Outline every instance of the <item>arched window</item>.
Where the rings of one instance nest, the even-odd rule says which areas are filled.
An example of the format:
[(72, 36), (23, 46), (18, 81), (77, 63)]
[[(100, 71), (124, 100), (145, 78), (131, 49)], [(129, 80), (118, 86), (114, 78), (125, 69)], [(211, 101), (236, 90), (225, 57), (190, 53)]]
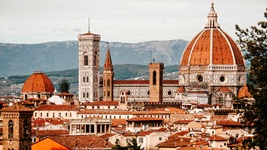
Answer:
[(110, 87), (110, 79), (108, 79), (107, 82), (107, 87)]
[(84, 65), (87, 66), (88, 66), (88, 55), (84, 55)]
[(94, 67), (97, 63), (96, 53), (94, 56)]
[(8, 138), (13, 138), (13, 136), (14, 128), (13, 130), (14, 125), (12, 120), (11, 119), (8, 123)]
[(107, 94), (108, 98), (110, 95), (110, 91), (108, 91)]
[(25, 95), (25, 100), (29, 99), (28, 98), (28, 95), (26, 93)]
[(23, 134), (25, 138), (29, 133), (28, 128), (29, 126), (27, 120), (25, 118), (23, 125)]
[(156, 71), (153, 71), (153, 85), (156, 85)]

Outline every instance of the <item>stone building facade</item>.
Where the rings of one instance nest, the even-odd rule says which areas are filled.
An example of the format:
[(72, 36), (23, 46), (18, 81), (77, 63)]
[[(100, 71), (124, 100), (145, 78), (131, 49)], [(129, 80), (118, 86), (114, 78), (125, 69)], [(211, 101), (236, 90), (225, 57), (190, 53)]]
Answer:
[(1, 111), (1, 116), (3, 119), (3, 150), (31, 150), (31, 118), (33, 114), (33, 110), (27, 107), (16, 103), (14, 106), (3, 108)]

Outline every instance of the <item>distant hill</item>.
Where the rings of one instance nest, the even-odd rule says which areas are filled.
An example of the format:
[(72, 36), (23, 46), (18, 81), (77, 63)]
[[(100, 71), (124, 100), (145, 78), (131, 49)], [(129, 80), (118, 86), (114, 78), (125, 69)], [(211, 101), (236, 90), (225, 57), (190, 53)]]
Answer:
[[(41, 71), (46, 72), (53, 71), (68, 70), (73, 69), (78, 67), (78, 41), (66, 41), (62, 42), (51, 42), (36, 44), (20, 44), (0, 43), (0, 77), (4, 77), (22, 75), (27, 75), (31, 74), (35, 71)], [(154, 41), (135, 43), (131, 43), (109, 42), (111, 53), (112, 60), (113, 64), (138, 64), (147, 66), (149, 62), (153, 59), (157, 62), (162, 62), (165, 66), (174, 65), (178, 65), (182, 54), (184, 49), (188, 42), (184, 40), (168, 40), (166, 41)], [(107, 45), (105, 41), (102, 41), (100, 45), (100, 63), (103, 67)], [(122, 67), (117, 69), (123, 69)], [(123, 76), (118, 78), (124, 78)], [(130, 68), (123, 68), (126, 69)]]
[[(119, 65), (114, 65), (115, 79), (148, 79), (149, 72), (148, 67), (148, 65), (129, 64), (121, 65), (123, 64)], [(28, 75), (21, 75), (5, 77), (0, 78), (0, 96), (11, 95), (19, 95), (20, 92), (22, 88), (23, 84), (26, 80), (32, 73)], [(59, 84), (62, 79), (67, 79), (70, 84), (70, 92), (76, 94), (78, 90), (78, 69), (77, 68), (75, 69), (60, 71), (44, 72), (49, 78), (53, 83), (56, 89), (60, 89), (58, 88)], [(178, 65), (173, 65), (169, 66), (165, 66), (164, 69), (164, 79), (178, 79)], [(100, 75), (104, 71), (100, 68)]]

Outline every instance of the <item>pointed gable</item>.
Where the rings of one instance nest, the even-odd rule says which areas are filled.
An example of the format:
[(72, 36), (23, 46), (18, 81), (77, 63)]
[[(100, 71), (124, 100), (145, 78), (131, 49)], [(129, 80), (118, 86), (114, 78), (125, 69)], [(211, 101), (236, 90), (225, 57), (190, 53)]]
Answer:
[(220, 87), (217, 91), (217, 92), (224, 93), (231, 93), (231, 89), (230, 91), (227, 87), (224, 86)]
[(180, 86), (176, 91), (178, 93), (185, 93), (185, 89), (184, 86)]

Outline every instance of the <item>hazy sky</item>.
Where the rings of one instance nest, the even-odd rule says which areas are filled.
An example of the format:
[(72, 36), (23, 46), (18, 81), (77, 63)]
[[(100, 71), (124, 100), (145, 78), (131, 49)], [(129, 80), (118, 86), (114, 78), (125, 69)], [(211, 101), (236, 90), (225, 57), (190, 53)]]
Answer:
[[(154, 40), (163, 40), (182, 39), (191, 40), (198, 32), (202, 30), (207, 22), (207, 15), (210, 10), (212, 0), (0, 0), (0, 42), (17, 43), (38, 43), (54, 41), (77, 40), (77, 35), (88, 31), (88, 17), (90, 17), (90, 29), (92, 33), (100, 34), (102, 40), (113, 42), (113, 41), (124, 42), (138, 42)], [(214, 0), (215, 5), (215, 9), (218, 15), (218, 21), (222, 29), (226, 31), (232, 37), (236, 40), (235, 29), (235, 24), (239, 25), (243, 28), (247, 28), (265, 19), (263, 15), (267, 6), (267, 0)]]

